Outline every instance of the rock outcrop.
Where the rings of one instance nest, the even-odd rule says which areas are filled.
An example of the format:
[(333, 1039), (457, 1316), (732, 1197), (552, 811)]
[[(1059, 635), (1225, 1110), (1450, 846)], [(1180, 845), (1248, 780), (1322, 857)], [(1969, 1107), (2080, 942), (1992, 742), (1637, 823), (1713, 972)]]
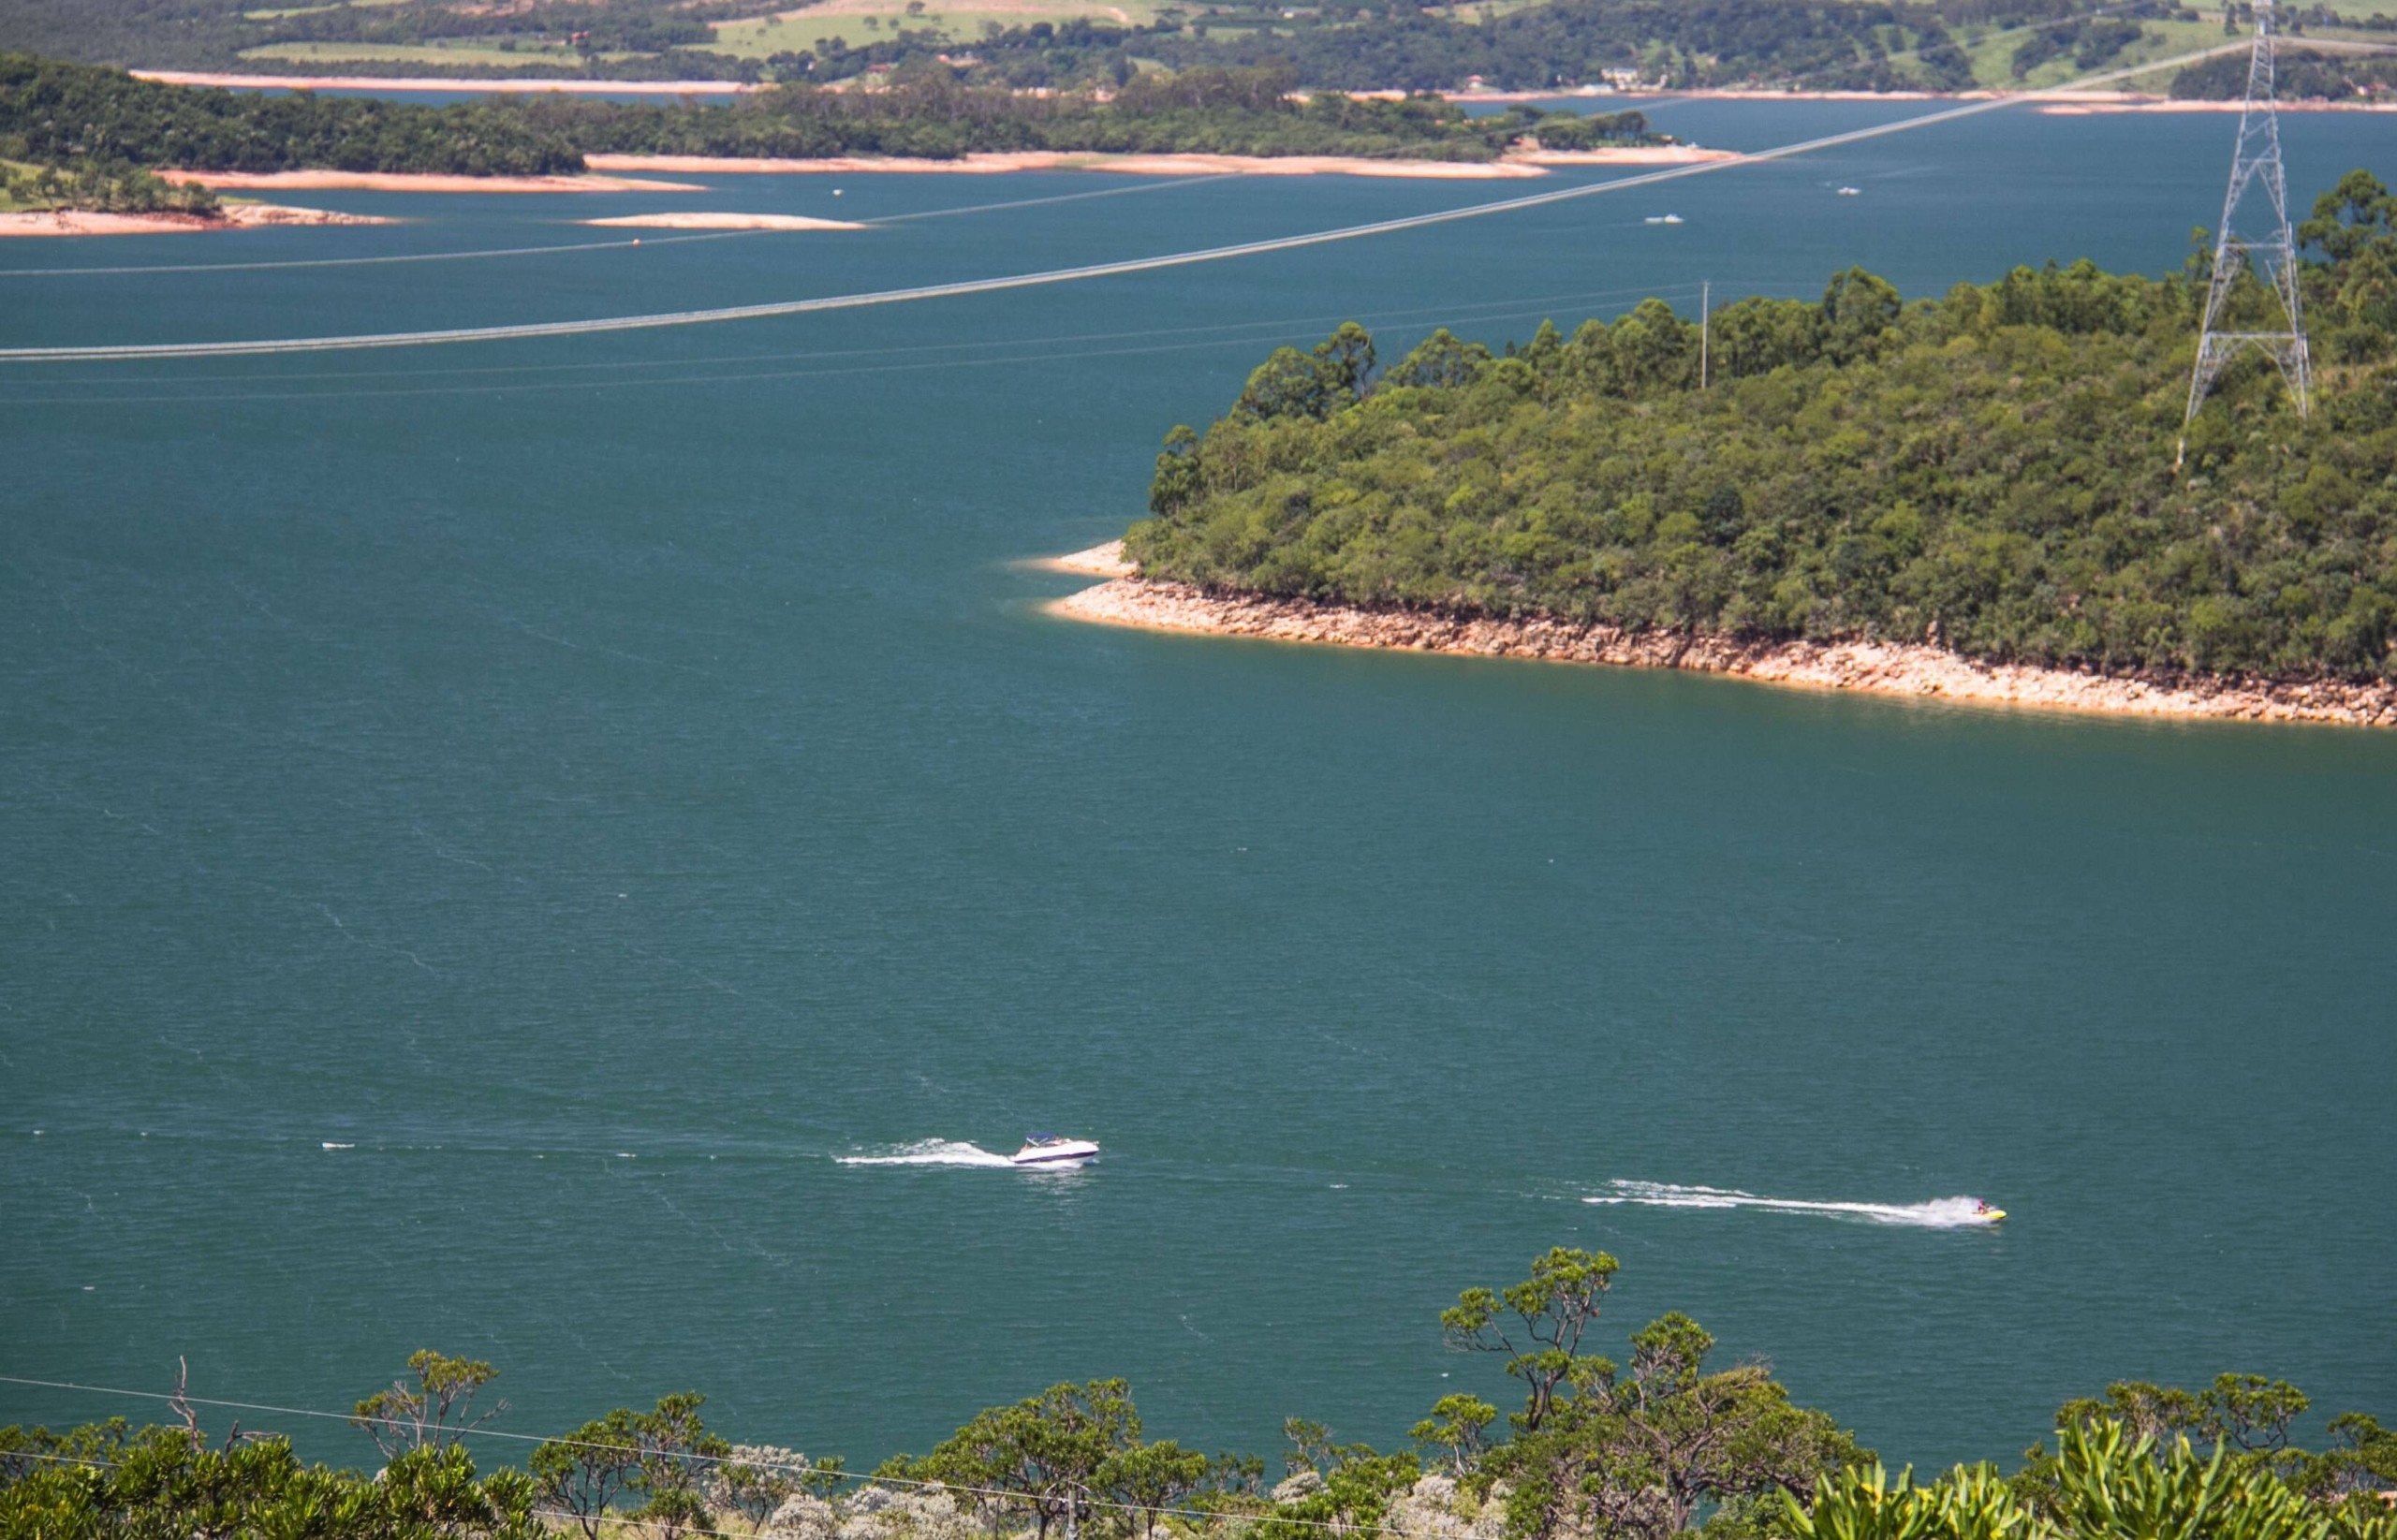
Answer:
[[(1541, 616), (1504, 618), (1360, 607), (1203, 589), (1179, 582), (1123, 576), (1054, 602), (1052, 613), (1100, 623), (1339, 645), (1693, 670), (1788, 684), (1962, 702), (2137, 715), (2397, 726), (2397, 683), (2205, 677), (2112, 676), (1976, 660), (1932, 646), (1870, 641), (1760, 641), (1716, 635), (1637, 631)], [(1103, 546), (1060, 562), (1066, 570), (1104, 570), (1121, 552)]]

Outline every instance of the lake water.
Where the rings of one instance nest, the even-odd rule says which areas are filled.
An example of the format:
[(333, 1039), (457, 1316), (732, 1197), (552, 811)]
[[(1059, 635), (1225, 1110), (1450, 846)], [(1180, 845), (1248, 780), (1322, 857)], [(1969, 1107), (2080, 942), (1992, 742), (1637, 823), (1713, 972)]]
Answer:
[[(1603, 1338), (1684, 1308), (1898, 1462), (2012, 1456), (2063, 1401), (2125, 1375), (2192, 1384), (2230, 1369), (2292, 1377), (2327, 1407), (2396, 1414), (2397, 735), (1961, 711), (1662, 675), (1237, 643), (1077, 627), (1038, 609), (1073, 581), (1014, 564), (1113, 536), (1140, 509), (1157, 437), (1216, 412), (1268, 347), (1364, 318), (1393, 356), (1435, 323), (1493, 340), (1692, 288), (1807, 295), (1856, 261), (1920, 294), (2053, 257), (2162, 271), (2217, 211), (2234, 120), (2214, 114), (2064, 118), (2014, 110), (1809, 158), (1397, 236), (1127, 278), (735, 326), (303, 359), (0, 369), (8, 427), (0, 527), (0, 1373), (163, 1391), (185, 1354), (198, 1395), (340, 1411), (424, 1344), (493, 1360), (522, 1433), (696, 1387), (726, 1431), (869, 1463), (1064, 1377), (1129, 1376), (1154, 1435), (1265, 1452), (1287, 1414), (1387, 1445), (1445, 1391), (1504, 1392), (1493, 1363), (1444, 1354), (1434, 1316), (1464, 1285), (1510, 1282), (1548, 1245), (1604, 1246), (1625, 1263)], [(1286, 234), (1488, 199), (1523, 184), (1250, 179), (1158, 186), (1053, 176), (725, 179), (705, 195), (321, 198), (410, 224), (178, 239), (7, 243), (0, 264), (24, 269), (272, 262), (594, 241), (569, 219), (652, 208), (754, 208), (870, 217), (1140, 186), (1145, 190), (831, 234), (751, 236), (464, 262), (0, 279), (7, 345), (287, 336), (611, 315), (970, 278)], [(1679, 104), (1657, 125), (1711, 143), (1761, 146), (1915, 111), (1907, 106)], [(2357, 164), (2392, 173), (2389, 119), (2305, 114), (2283, 129), (2303, 201)], [(1008, 1151), (1028, 1127), (1102, 1139), (1101, 1167), (1032, 1180), (927, 1141)], [(143, 1403), (0, 1384), (0, 1421), (155, 1414)], [(1892, 1208), (1885, 1214), (1581, 1200), (1679, 1195), (1627, 1182)], [(2002, 1233), (1919, 1223), (1958, 1194), (2011, 1209)], [(356, 1461), (366, 1442), (332, 1423), (302, 1428), (311, 1453)]]

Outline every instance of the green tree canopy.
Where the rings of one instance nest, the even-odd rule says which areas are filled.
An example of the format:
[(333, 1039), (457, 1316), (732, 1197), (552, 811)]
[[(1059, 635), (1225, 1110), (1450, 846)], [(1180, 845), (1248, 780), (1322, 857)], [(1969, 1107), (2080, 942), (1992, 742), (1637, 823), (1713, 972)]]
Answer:
[(2397, 673), (2397, 198), (2361, 171), (2323, 196), (2305, 226), (2304, 295), (2319, 368), (2314, 413), (2298, 418), (2276, 374), (2256, 357), (2238, 363), (2187, 429), (2187, 468), (2174, 472), (2204, 279), (2109, 274), (2088, 262), (2029, 268), (1910, 303), (1861, 269), (1835, 274), (1818, 301), (1742, 299), (1710, 317), (1708, 385), (1699, 388), (1700, 326), (1655, 300), (1564, 336), (1550, 327), (1507, 358), (1439, 330), (1352, 399), (1323, 377), (1323, 349), (1278, 351), (1204, 435), (1178, 429), (1159, 460), (1149, 519), (1127, 532), (1125, 551), (1146, 575), (1227, 591), (1467, 615), (1525, 616), (1766, 640), (1934, 642), (1973, 658), (2116, 673), (2385, 682)]
[(1140, 1444), (1140, 1422), (1125, 1381), (1106, 1379), (1079, 1386), (1062, 1383), (1019, 1403), (985, 1410), (920, 1459), (900, 1455), (876, 1474), (941, 1484), (973, 1492), (978, 1507), (992, 1501), (981, 1493), (1001, 1493), (1021, 1501), (1015, 1514), (1027, 1508), (1044, 1540), (1052, 1525), (1087, 1506), (1103, 1473)]

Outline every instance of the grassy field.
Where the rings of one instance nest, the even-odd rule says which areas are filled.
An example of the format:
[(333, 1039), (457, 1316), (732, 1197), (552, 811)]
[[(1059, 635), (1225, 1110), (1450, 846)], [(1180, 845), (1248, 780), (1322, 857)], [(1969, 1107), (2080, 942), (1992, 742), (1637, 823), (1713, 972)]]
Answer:
[[(429, 65), (490, 65), (503, 67), (540, 64), (580, 65), (582, 55), (563, 46), (522, 44), (508, 51), (480, 40), (475, 42), (436, 40), (426, 44), (395, 44), (346, 42), (288, 42), (265, 45), (242, 51), (241, 57), (248, 62), (297, 65), (360, 62)], [(601, 54), (602, 58), (632, 57), (625, 54)]]
[(1534, 7), (1547, 0), (1463, 0), (1463, 3), (1424, 7), (1426, 13), (1464, 24), (1476, 24)]
[(414, 0), (330, 0), (330, 3), (314, 4), (280, 8), (255, 9), (243, 11), (243, 20), (256, 22), (322, 13), (355, 7), (359, 8), (398, 6), (411, 4)]
[(781, 51), (820, 51), (824, 40), (837, 35), (856, 48), (904, 26), (910, 30), (934, 27), (963, 46), (982, 37), (986, 22), (1004, 28), (1047, 22), (1053, 25), (1079, 19), (1119, 24), (1149, 24), (1169, 0), (919, 0), (912, 14), (904, 0), (828, 0), (803, 9), (715, 24), (713, 51), (759, 60)]
[[(2087, 72), (2067, 53), (2047, 61), (2019, 79), (2012, 74), (2011, 60), (2015, 51), (2033, 36), (2033, 29), (2018, 28), (1975, 36), (1961, 32), (1957, 39), (1972, 62), (1977, 83), (1989, 89), (2059, 85)], [(2141, 38), (2100, 67), (2111, 69), (2192, 52), (2230, 40), (2218, 18), (2192, 22), (2143, 21)], [(2125, 88), (2138, 88), (2130, 82), (2117, 82)]]
[(28, 163), (0, 159), (0, 213), (48, 207), (44, 203), (21, 199), (13, 196), (9, 183), (18, 176), (30, 176), (39, 169)]

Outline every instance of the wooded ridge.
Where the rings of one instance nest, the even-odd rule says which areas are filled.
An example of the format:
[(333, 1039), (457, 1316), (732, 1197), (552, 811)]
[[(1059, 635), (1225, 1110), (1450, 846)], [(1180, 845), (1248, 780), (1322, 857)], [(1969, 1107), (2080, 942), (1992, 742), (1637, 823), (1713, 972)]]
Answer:
[[(1311, 351), (1278, 349), (1205, 435), (1177, 426), (1157, 461), (1149, 519), (1128, 531), (1125, 550), (1144, 575), (1221, 591), (1463, 615), (1530, 616), (1742, 638), (1928, 642), (1968, 658), (2078, 669), (2373, 681), (2397, 676), (2397, 199), (2360, 170), (2321, 198), (2301, 232), (2317, 379), (2312, 416), (2301, 419), (2271, 366), (2251, 356), (2189, 425), (2185, 467), (2174, 469), (2205, 272), (2154, 279), (2051, 264), (1912, 303), (1861, 268), (1836, 274), (1818, 301), (1747, 299), (1715, 312), (1705, 330), (1658, 300), (1566, 335), (1551, 325), (1500, 356), (1440, 330), (1385, 370), (1372, 336), (1351, 324)], [(2268, 302), (2250, 276), (2242, 305)]]

